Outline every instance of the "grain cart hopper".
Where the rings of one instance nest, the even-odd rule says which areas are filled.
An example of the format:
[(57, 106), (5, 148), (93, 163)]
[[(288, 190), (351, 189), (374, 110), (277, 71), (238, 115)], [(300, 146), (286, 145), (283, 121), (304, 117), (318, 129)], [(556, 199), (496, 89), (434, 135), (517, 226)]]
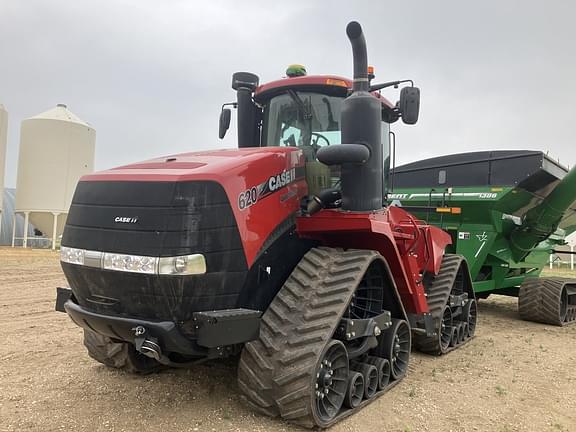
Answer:
[[(85, 332), (85, 344), (91, 357), (106, 365), (138, 373), (152, 372), (162, 366), (184, 367), (201, 361), (239, 355), (238, 386), (255, 409), (307, 427), (326, 427), (361, 408), (401, 380), (407, 371), (413, 333), (435, 353), (448, 352), (470, 339), (476, 324), (476, 306), (466, 261), (462, 257), (443, 253), (452, 238), (446, 233), (415, 218), (401, 208), (383, 206), (387, 183), (389, 124), (400, 118), (412, 125), (418, 118), (419, 90), (413, 86), (402, 88), (399, 104), (391, 105), (377, 90), (395, 84), (371, 85), (364, 36), (359, 23), (353, 22), (346, 27), (354, 58), (354, 80), (331, 76), (306, 76), (302, 65), (289, 68), (287, 78), (259, 86), (256, 75), (244, 72), (234, 73), (232, 85), (238, 100), (223, 107), (220, 119), (220, 138), (227, 132), (233, 106), (238, 112), (238, 149), (199, 152), (170, 156), (84, 176), (77, 186), (62, 241), (61, 264), (71, 289), (58, 289), (57, 308), (65, 311)], [(442, 318), (450, 315), (450, 324), (442, 326)]]
[[(394, 172), (395, 190), (388, 197), (412, 210), (421, 218), (449, 232), (453, 241), (449, 251), (465, 256), (468, 260), (477, 297), (484, 298), (493, 293), (519, 297), (519, 312), (522, 319), (557, 325), (561, 325), (576, 320), (576, 279), (538, 277), (556, 247), (565, 243), (565, 237), (576, 230), (576, 167), (570, 171), (540, 151), (494, 151), (450, 155), (419, 161), (399, 167)], [(435, 212), (433, 206), (453, 207)]]

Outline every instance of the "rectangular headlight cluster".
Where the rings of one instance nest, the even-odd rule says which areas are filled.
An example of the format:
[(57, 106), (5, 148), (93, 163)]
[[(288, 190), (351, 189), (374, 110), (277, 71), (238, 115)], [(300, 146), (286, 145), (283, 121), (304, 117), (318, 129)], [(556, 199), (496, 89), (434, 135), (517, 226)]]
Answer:
[(154, 257), (140, 256), (120, 254), (110, 253), (104, 253), (103, 259), (102, 263), (103, 263), (102, 267), (107, 270), (111, 270), (149, 274), (155, 274), (157, 268), (158, 258)]
[(169, 257), (155, 257), (113, 253), (94, 251), (65, 247), (61, 247), (61, 261), (68, 263), (110, 270), (146, 274), (173, 275), (180, 275), (203, 274), (207, 272), (205, 258), (202, 254), (198, 254)]

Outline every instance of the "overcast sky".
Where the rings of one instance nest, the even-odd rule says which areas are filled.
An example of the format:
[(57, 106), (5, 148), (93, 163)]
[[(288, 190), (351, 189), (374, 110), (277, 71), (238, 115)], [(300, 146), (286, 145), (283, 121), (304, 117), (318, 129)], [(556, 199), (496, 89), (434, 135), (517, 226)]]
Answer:
[[(363, 25), (368, 44), (369, 63), (376, 67), (377, 82), (411, 77), (422, 90), (421, 120), (414, 127), (396, 123), (399, 163), (455, 152), (495, 149), (531, 149), (548, 151), (566, 165), (576, 164), (576, 24), (576, 2), (568, 1), (395, 1), (287, 1), (97, 0), (0, 0), (0, 100), (9, 112), (9, 129), (6, 187), (15, 186), (20, 121), (64, 102), (73, 112), (96, 128), (96, 170), (163, 155), (201, 149), (235, 146), (235, 134), (230, 132), (224, 142), (217, 139), (217, 122), (221, 104), (235, 99), (229, 80), (234, 71), (245, 70), (257, 73), (263, 82), (282, 77), (288, 63), (303, 63), (311, 74), (352, 75), (351, 51), (345, 35), (345, 24), (354, 18)], [(385, 94), (396, 101), (394, 91)]]

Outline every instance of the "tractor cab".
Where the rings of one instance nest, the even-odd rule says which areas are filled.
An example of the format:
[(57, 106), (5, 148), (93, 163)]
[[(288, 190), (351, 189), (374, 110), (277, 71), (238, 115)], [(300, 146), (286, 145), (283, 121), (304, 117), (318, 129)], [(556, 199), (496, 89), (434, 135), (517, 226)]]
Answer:
[[(303, 65), (290, 65), (287, 70), (285, 78), (260, 85), (258, 77), (252, 73), (240, 72), (234, 73), (232, 86), (238, 93), (238, 101), (223, 105), (220, 120), (220, 138), (223, 138), (229, 126), (231, 114), (228, 105), (238, 109), (238, 127), (239, 147), (294, 147), (302, 150), (306, 166), (306, 178), (310, 195), (317, 195), (324, 189), (338, 188), (340, 181), (340, 165), (327, 166), (318, 160), (317, 155), (320, 148), (342, 144), (341, 119), (342, 103), (352, 92), (352, 81), (338, 76), (326, 75), (307, 76)], [(394, 105), (380, 94), (381, 89), (390, 86), (398, 86), (402, 81), (390, 83), (372, 91), (372, 96), (381, 102), (381, 116), (380, 139), (383, 171), (382, 188), (385, 194), (390, 167), (393, 140), (389, 125), (402, 116), (398, 106), (407, 105), (405, 100)], [(413, 102), (418, 109), (419, 101), (412, 96)], [(373, 69), (370, 68), (369, 77), (374, 78)]]

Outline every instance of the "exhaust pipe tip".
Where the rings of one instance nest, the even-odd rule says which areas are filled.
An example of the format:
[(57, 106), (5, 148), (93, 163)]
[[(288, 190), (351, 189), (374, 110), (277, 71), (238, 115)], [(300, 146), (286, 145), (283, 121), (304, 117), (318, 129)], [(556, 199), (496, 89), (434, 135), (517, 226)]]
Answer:
[(352, 48), (353, 56), (353, 91), (368, 91), (369, 87), (368, 66), (366, 42), (361, 25), (355, 21), (351, 21), (346, 28), (346, 32)]
[(355, 39), (361, 36), (362, 34), (362, 28), (360, 24), (356, 21), (352, 21), (347, 25), (346, 30), (347, 36), (351, 39)]

